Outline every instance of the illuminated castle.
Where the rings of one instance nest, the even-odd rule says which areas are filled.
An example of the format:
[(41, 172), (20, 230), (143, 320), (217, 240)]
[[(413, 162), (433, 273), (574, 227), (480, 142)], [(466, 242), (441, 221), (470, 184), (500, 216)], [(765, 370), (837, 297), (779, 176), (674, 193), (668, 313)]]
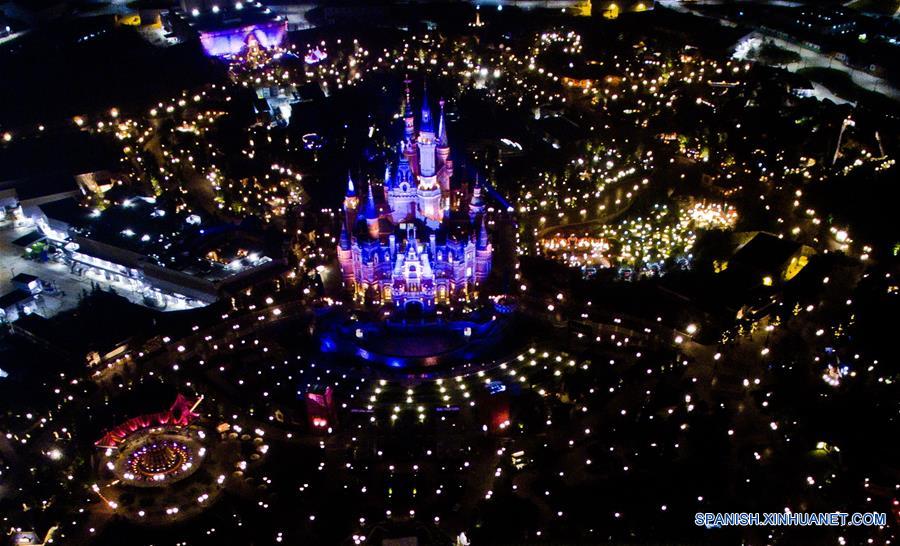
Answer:
[(423, 97), (418, 133), (408, 90), (400, 112), (405, 128), (396, 163), (386, 167), (382, 189), (377, 192), (370, 182), (364, 203), (360, 203), (353, 180), (349, 179), (344, 204), (344, 217), (337, 251), (345, 285), (352, 289), (355, 298), (394, 303), (398, 307), (430, 308), (436, 304), (472, 297), (491, 271), (492, 248), (485, 224), (482, 188), (477, 181), (471, 193), (464, 187), (451, 187), (453, 168), (442, 100), (436, 133), (427, 95)]

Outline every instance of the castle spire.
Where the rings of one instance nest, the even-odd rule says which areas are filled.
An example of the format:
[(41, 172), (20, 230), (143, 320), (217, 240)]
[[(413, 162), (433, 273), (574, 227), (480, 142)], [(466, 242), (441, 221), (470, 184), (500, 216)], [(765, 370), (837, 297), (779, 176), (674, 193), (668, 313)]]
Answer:
[(411, 110), (411, 100), (410, 83), (413, 81), (409, 79), (408, 73), (404, 79), (405, 87), (405, 104), (407, 108)]
[(357, 213), (359, 205), (359, 200), (356, 194), (354, 184), (350, 173), (348, 169), (348, 174), (347, 191), (343, 202), (344, 214), (345, 216), (342, 229), (348, 234), (348, 236), (352, 235), (355, 222), (357, 218)]
[(356, 195), (355, 188), (350, 171), (348, 169), (348, 173), (347, 180), (348, 180), (346, 197), (353, 197)]
[(340, 249), (345, 250), (349, 250), (351, 245), (346, 223), (342, 221), (341, 226), (341, 231), (340, 235), (339, 244)]
[(433, 122), (427, 94), (427, 83), (423, 83), (423, 94), (421, 114), (421, 120), (420, 133), (430, 133), (433, 137), (434, 131)]
[(449, 147), (449, 143), (448, 139), (444, 113), (444, 106), (445, 102), (442, 98), (439, 102), (440, 108), (438, 129), (438, 135), (439, 145), (446, 148)]
[(370, 182), (368, 185), (368, 193), (366, 206), (365, 211), (365, 217), (368, 219), (372, 219), (377, 217), (377, 213), (375, 205), (375, 201), (373, 193), (373, 184)]
[(470, 203), (475, 207), (481, 207), (483, 210), (482, 185), (477, 173), (474, 187)]
[(404, 125), (404, 137), (406, 141), (411, 140), (415, 132), (414, 125), (414, 115), (410, 95), (410, 85), (411, 81), (408, 76), (404, 79), (405, 87), (405, 97), (402, 103), (401, 110), (401, 115)]
[(375, 204), (373, 192), (373, 185), (371, 180), (368, 185), (368, 191), (367, 202), (364, 211), (364, 217), (368, 232), (371, 239), (376, 240), (379, 238), (379, 219)]
[(480, 228), (477, 243), (477, 249), (483, 249), (487, 248), (488, 242), (488, 234), (486, 228), (484, 215), (482, 215), (481, 218)]

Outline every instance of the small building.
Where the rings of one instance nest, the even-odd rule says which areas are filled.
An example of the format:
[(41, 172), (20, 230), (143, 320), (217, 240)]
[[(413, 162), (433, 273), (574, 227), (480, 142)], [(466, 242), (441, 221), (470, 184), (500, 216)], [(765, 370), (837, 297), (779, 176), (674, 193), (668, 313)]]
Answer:
[(248, 3), (233, 7), (222, 6), (201, 2), (185, 2), (182, 8), (170, 10), (164, 25), (173, 33), (187, 39), (198, 37), (207, 55), (218, 57), (236, 56), (252, 46), (268, 50), (278, 47), (282, 44), (287, 33), (287, 21), (281, 16), (272, 14), (271, 10), (259, 4)]
[(756, 283), (769, 286), (776, 282), (788, 281), (798, 274), (807, 264), (810, 256), (814, 254), (815, 250), (807, 246), (792, 240), (781, 238), (765, 232), (752, 232), (744, 234), (739, 234), (739, 244), (730, 260), (724, 263), (722, 269), (740, 270), (742, 274), (747, 275)]
[(36, 311), (36, 302), (33, 294), (18, 288), (0, 297), (0, 322), (9, 323), (15, 322), (20, 316), (30, 314)]
[(624, 12), (642, 12), (653, 9), (655, 4), (655, 0), (603, 0), (591, 4), (591, 9), (592, 13), (599, 14), (608, 19), (614, 19)]
[(173, 213), (153, 197), (131, 197), (103, 210), (86, 208), (73, 199), (65, 199), (25, 209), (47, 241), (63, 250), (61, 254), (73, 273), (90, 277), (142, 296), (144, 303), (156, 308), (179, 309), (204, 306), (216, 301), (227, 285), (247, 275), (278, 264), (263, 254), (260, 242), (244, 236), (239, 230), (209, 229), (193, 221), (184, 214)]
[(38, 277), (25, 273), (19, 273), (11, 279), (12, 284), (18, 289), (33, 295), (40, 293), (43, 289), (43, 283)]

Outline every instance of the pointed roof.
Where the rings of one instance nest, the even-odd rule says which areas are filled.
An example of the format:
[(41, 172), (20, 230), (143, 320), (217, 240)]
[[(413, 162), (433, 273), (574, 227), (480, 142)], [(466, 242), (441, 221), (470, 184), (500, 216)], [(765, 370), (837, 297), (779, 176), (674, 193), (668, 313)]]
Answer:
[(347, 178), (348, 180), (346, 196), (348, 197), (352, 197), (356, 195), (355, 190), (354, 182), (353, 182), (350, 171), (348, 169), (348, 176)]
[(420, 132), (430, 133), (434, 133), (433, 121), (427, 95), (427, 84), (423, 84), (423, 96), (421, 114), (421, 121)]
[(484, 216), (482, 214), (481, 218), (481, 222), (477, 244), (477, 248), (486, 248), (488, 244), (488, 236), (486, 228)]
[(476, 179), (475, 184), (470, 202), (472, 206), (483, 206), (482, 185), (479, 178), (476, 173)]
[(375, 206), (375, 202), (373, 194), (373, 184), (370, 182), (368, 186), (368, 193), (366, 205), (364, 211), (364, 217), (367, 219), (377, 219), (377, 211)]
[(405, 85), (405, 93), (401, 109), (401, 113), (403, 117), (411, 116), (413, 115), (411, 101), (411, 94), (409, 85), (411, 82), (407, 74), (404, 81)]
[(442, 98), (439, 102), (440, 108), (438, 129), (438, 137), (441, 147), (449, 147), (449, 143), (447, 135), (447, 130), (445, 121), (444, 110), (444, 106), (445, 102)]
[(483, 184), (481, 181), (480, 176), (477, 171), (475, 174), (475, 179), (472, 192), (469, 203), (470, 203), (470, 207), (478, 207), (483, 206), (484, 202), (483, 195)]
[(340, 236), (339, 243), (341, 249), (346, 250), (350, 249), (350, 241), (348, 232), (346, 224), (344, 222), (340, 222), (342, 227)]

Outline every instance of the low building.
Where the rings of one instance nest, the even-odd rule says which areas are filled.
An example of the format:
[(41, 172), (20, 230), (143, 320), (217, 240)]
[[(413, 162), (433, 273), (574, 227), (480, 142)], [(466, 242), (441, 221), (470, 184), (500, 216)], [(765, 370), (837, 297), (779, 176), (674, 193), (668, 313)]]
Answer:
[(719, 271), (730, 270), (735, 274), (739, 273), (750, 281), (751, 285), (755, 283), (770, 286), (777, 282), (789, 281), (804, 268), (815, 251), (810, 247), (792, 240), (781, 238), (765, 232), (749, 232), (737, 234), (738, 245), (730, 259), (716, 266)]
[(814, 5), (800, 10), (794, 25), (805, 31), (825, 36), (836, 36), (854, 33), (857, 28), (857, 24), (854, 13), (844, 8)]
[(655, 4), (654, 0), (603, 0), (601, 1), (591, 2), (591, 13), (598, 14), (608, 19), (616, 19), (620, 14), (630, 12), (642, 12), (653, 9)]
[(287, 21), (281, 16), (273, 14), (270, 9), (249, 2), (227, 7), (216, 4), (208, 5), (202, 2), (187, 3), (180, 9), (171, 10), (165, 20), (165, 25), (169, 30), (185, 39), (198, 37), (206, 53), (211, 56), (222, 57), (238, 55), (249, 47), (258, 47), (264, 49), (271, 49), (281, 45), (287, 33)]
[(174, 309), (204, 306), (217, 300), (225, 287), (236, 280), (276, 264), (258, 248), (259, 243), (237, 231), (205, 228), (192, 217), (170, 213), (151, 197), (132, 197), (102, 211), (83, 207), (72, 198), (28, 208), (26, 212), (49, 242), (61, 250), (63, 259), (74, 274), (88, 276), (143, 296), (145, 303), (158, 308)]
[(14, 287), (25, 292), (35, 295), (39, 293), (43, 290), (43, 285), (41, 280), (36, 276), (25, 273), (19, 273), (12, 278), (11, 281)]
[(34, 295), (18, 288), (0, 297), (0, 322), (9, 323), (15, 322), (20, 316), (33, 313), (36, 309), (36, 304)]

